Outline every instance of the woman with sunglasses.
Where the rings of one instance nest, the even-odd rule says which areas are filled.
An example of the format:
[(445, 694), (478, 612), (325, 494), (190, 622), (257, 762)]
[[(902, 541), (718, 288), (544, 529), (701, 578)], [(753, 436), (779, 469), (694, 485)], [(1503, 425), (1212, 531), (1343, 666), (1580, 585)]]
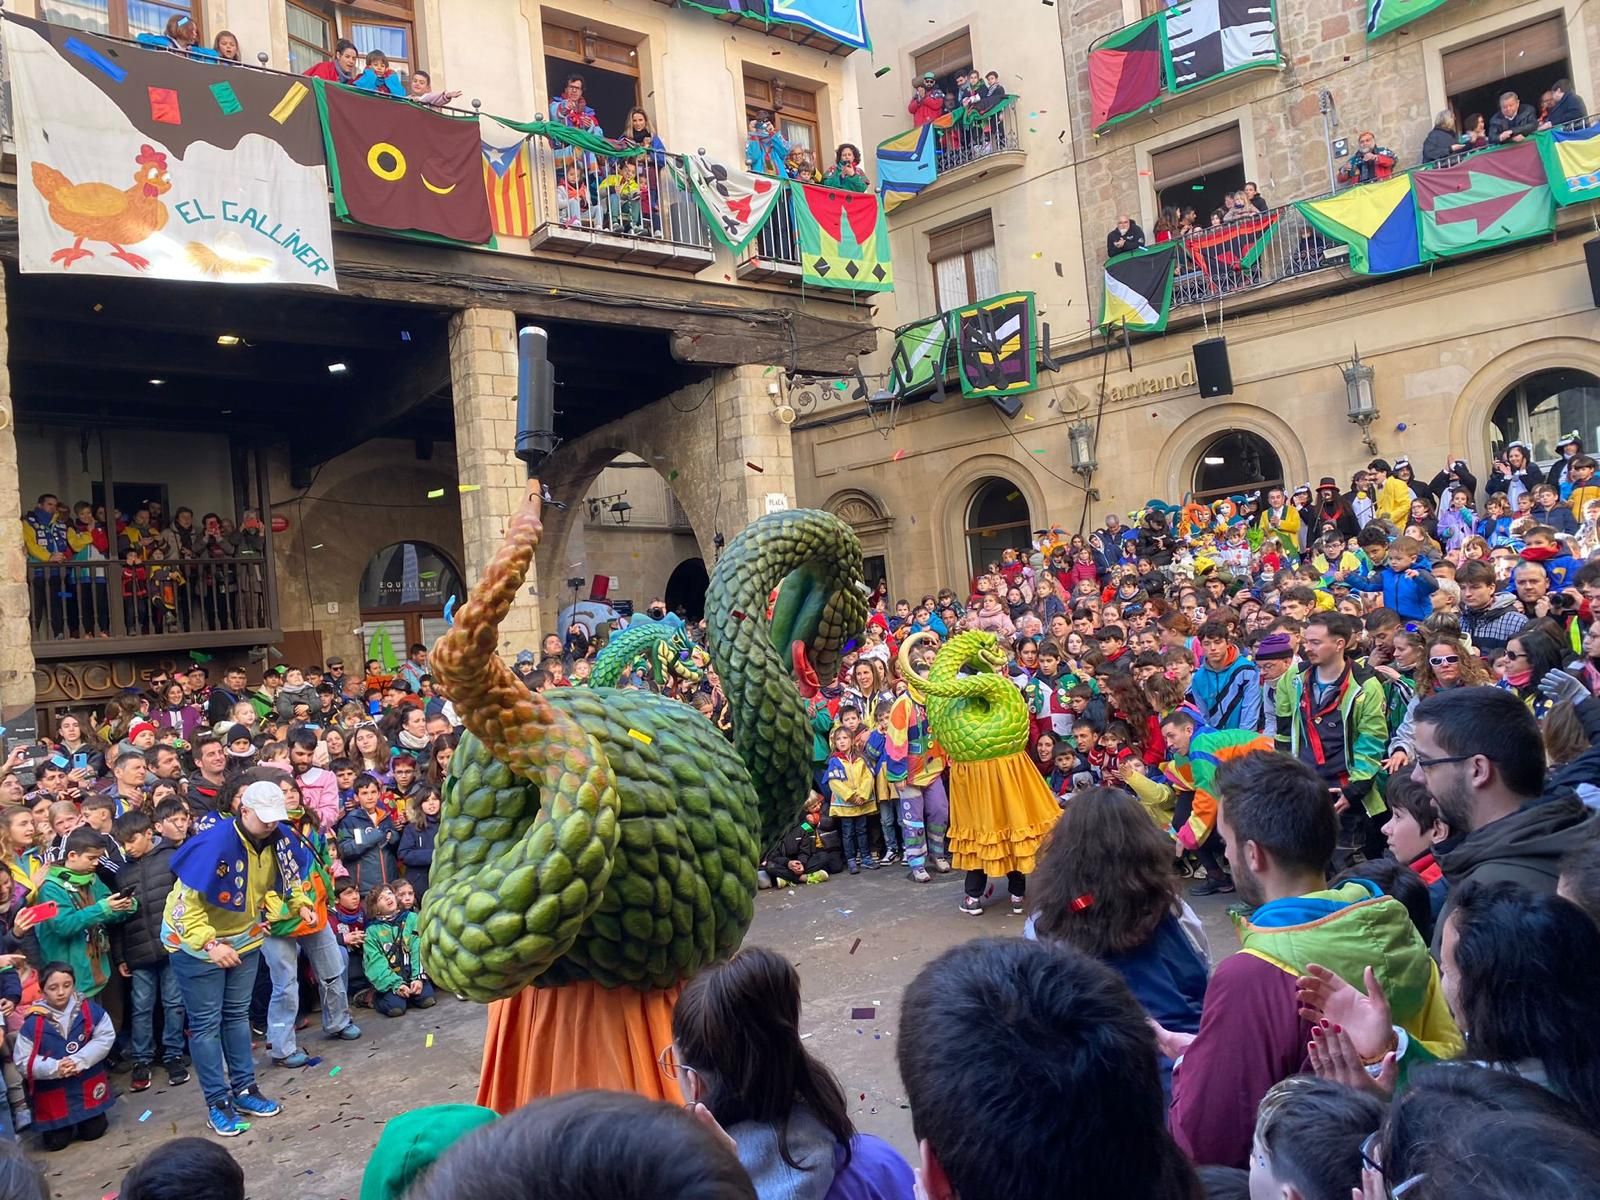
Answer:
[(1536, 718), (1542, 719), (1549, 711), (1551, 701), (1539, 691), (1539, 683), (1548, 671), (1561, 667), (1565, 656), (1561, 642), (1536, 624), (1531, 625), (1509, 640), (1499, 667), (1501, 677), (1499, 686), (1516, 694), (1533, 712)]
[(1480, 659), (1458, 639), (1442, 635), (1436, 635), (1428, 640), (1426, 655), (1418, 667), (1417, 680), (1417, 698), (1425, 698), (1437, 691), (1467, 686), (1481, 686), (1493, 683), (1491, 675)]
[(672, 1016), (673, 1043), (661, 1056), (662, 1071), (676, 1080), (687, 1104), (705, 1106), (730, 1137), (760, 1199), (847, 1197), (853, 1200), (909, 1200), (914, 1191), (911, 1169), (885, 1141), (855, 1131), (842, 1088), (830, 1070), (806, 1051), (798, 1032), (801, 1004), (799, 976), (787, 959), (772, 950), (747, 946), (727, 961), (708, 968), (685, 984)]

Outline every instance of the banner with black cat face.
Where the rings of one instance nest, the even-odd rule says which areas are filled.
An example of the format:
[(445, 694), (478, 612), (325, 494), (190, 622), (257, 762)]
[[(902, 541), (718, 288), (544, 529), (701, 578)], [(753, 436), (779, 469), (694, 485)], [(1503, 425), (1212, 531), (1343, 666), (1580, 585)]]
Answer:
[(1023, 394), (1037, 389), (1037, 352), (1033, 292), (995, 296), (958, 309), (953, 314), (962, 393), (970, 397), (996, 397)]
[(7, 14), (1, 24), (16, 121), (20, 270), (30, 273), (111, 275), (240, 284), (304, 284), (336, 288), (321, 133), (306, 81), (215, 59), (191, 58)]

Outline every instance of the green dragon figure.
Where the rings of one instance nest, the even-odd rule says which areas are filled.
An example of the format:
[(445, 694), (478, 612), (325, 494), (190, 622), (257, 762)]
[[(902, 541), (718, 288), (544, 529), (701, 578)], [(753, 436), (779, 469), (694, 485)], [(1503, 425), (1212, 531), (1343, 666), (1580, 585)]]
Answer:
[[(914, 699), (926, 706), (930, 726), (953, 762), (983, 761), (1026, 751), (1030, 725), (1028, 709), (1021, 692), (1003, 673), (1007, 659), (995, 634), (978, 631), (959, 632), (938, 650), (926, 676), (918, 676), (909, 659), (910, 648), (934, 635), (926, 630), (903, 641), (899, 657), (901, 672)], [(972, 668), (975, 673), (961, 674), (964, 668)]]
[(693, 643), (682, 629), (665, 623), (646, 619), (637, 619), (625, 629), (612, 635), (595, 659), (589, 681), (591, 687), (614, 688), (621, 678), (642, 664), (650, 670), (657, 690), (665, 690), (672, 679), (697, 684), (704, 676), (709, 657), (705, 650)]
[[(693, 708), (655, 694), (604, 687), (529, 692), (495, 653), (498, 627), (525, 577), (542, 531), (537, 486), (533, 484), (499, 551), (433, 651), (432, 668), (468, 729), (450, 763), (437, 844), (421, 918), (421, 955), (430, 975), (444, 988), (483, 1002), (509, 997), (531, 984), (543, 989), (588, 980), (606, 988), (667, 989), (738, 946), (752, 918), (758, 853), (801, 811), (808, 789), (810, 735), (790, 664), (832, 676), (845, 641), (859, 634), (867, 614), (860, 544), (850, 528), (828, 513), (799, 509), (762, 517), (733, 538), (717, 565), (707, 594), (710, 649), (735, 719), (736, 749)], [(762, 620), (767, 596), (782, 583), (783, 619)]]

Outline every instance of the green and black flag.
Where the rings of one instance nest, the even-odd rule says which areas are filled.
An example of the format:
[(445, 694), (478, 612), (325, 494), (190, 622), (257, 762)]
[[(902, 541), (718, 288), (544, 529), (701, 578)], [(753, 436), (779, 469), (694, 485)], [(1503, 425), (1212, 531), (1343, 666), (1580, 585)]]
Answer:
[(1178, 242), (1168, 242), (1113, 257), (1106, 262), (1104, 270), (1104, 291), (1100, 323), (1102, 327), (1120, 325), (1137, 332), (1160, 332), (1166, 328), (1172, 299), (1174, 270), (1178, 247)]

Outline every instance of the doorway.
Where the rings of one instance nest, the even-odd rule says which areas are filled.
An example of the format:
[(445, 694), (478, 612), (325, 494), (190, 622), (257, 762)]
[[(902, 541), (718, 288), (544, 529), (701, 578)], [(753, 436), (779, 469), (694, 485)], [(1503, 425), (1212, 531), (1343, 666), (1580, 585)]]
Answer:
[(419, 643), (431, 647), (448, 627), (443, 611), (452, 598), (459, 604), (466, 596), (459, 571), (439, 549), (423, 542), (402, 542), (387, 547), (375, 554), (365, 569), (360, 586), (361, 634), (364, 658), (380, 660), (386, 672), (395, 670), (405, 659), (410, 646)]
[(969, 583), (988, 570), (988, 564), (1000, 562), (1003, 549), (1012, 548), (1025, 553), (1031, 549), (1031, 532), (1034, 527), (1027, 502), (1015, 484), (1001, 477), (989, 477), (979, 482), (967, 509), (964, 532), (968, 551)]
[(1216, 436), (1204, 449), (1195, 467), (1193, 497), (1196, 501), (1206, 501), (1241, 491), (1261, 491), (1284, 484), (1281, 462), (1277, 453), (1265, 439), (1252, 432), (1244, 430), (1228, 430)]
[(709, 585), (709, 577), (703, 559), (697, 557), (684, 560), (675, 567), (668, 579), (663, 598), (669, 612), (681, 614), (687, 622), (700, 621), (704, 616), (706, 591)]

